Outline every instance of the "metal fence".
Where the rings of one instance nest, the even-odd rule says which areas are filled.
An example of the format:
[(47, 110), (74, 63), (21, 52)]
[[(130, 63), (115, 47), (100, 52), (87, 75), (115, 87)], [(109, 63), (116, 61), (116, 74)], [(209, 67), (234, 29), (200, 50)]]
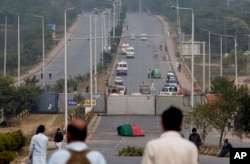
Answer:
[(56, 92), (47, 90), (44, 90), (38, 97), (38, 108), (36, 109), (32, 109), (31, 112), (40, 113), (58, 113), (58, 97)]
[[(93, 111), (96, 113), (105, 113), (105, 100), (104, 93), (97, 93), (92, 95), (92, 98), (96, 100), (96, 106), (93, 106)], [(67, 100), (68, 110), (76, 109), (77, 108), (77, 104), (75, 100), (74, 102), (74, 97), (75, 93), (68, 93), (67, 98), (68, 98)], [(60, 113), (64, 113), (65, 105), (65, 94), (63, 93), (59, 93), (58, 98), (58, 112)], [(90, 94), (88, 93), (81, 93), (81, 96), (83, 96), (85, 100), (90, 99)]]
[(107, 96), (107, 115), (154, 115), (155, 113), (155, 97), (152, 95), (137, 95), (139, 96), (133, 95), (122, 95), (118, 96)]

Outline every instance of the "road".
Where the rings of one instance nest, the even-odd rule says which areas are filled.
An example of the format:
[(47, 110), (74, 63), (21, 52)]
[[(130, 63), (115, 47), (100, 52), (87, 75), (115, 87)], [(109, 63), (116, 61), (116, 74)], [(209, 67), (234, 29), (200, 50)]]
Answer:
[[(152, 80), (154, 81), (154, 85), (157, 92), (161, 90), (166, 80), (166, 74), (168, 70), (171, 70), (171, 67), (168, 61), (163, 61), (163, 55), (166, 55), (164, 50), (165, 44), (163, 36), (163, 30), (162, 26), (159, 20), (155, 17), (143, 14), (127, 14), (125, 24), (128, 25), (128, 30), (126, 30), (124, 35), (130, 36), (128, 35), (132, 34), (136, 34), (136, 39), (132, 40), (128, 38), (125, 38), (120, 41), (123, 43), (128, 43), (135, 47), (135, 58), (126, 58), (126, 55), (118, 55), (117, 61), (125, 60), (128, 64), (128, 76), (122, 76), (124, 82), (124, 86), (127, 87), (127, 91), (130, 95), (130, 93), (139, 93), (139, 85), (143, 82), (150, 84)], [(160, 68), (162, 76), (161, 79), (149, 79), (147, 77), (147, 71), (156, 68)], [(148, 35), (147, 40), (150, 40), (150, 47), (147, 46), (147, 41), (141, 41), (140, 35), (144, 33), (144, 34)], [(153, 52), (158, 50), (158, 57), (154, 57)], [(162, 51), (159, 51), (159, 45), (163, 45)], [(113, 74), (113, 79), (117, 75)], [(155, 37), (157, 36), (161, 36), (163, 37)]]
[[(90, 138), (88, 139), (87, 143), (91, 149), (95, 149), (98, 150), (104, 154), (107, 160), (107, 163), (112, 164), (125, 164), (129, 163), (134, 164), (139, 164), (141, 160), (141, 157), (121, 157), (117, 156), (118, 151), (129, 146), (133, 146), (144, 147), (147, 141), (159, 137), (161, 133), (160, 120), (160, 116), (103, 116), (98, 118), (96, 130), (95, 132), (90, 134)], [(125, 122), (133, 123), (137, 125), (143, 129), (145, 133), (145, 137), (126, 137), (118, 136), (116, 130), (117, 126), (127, 123)], [(200, 164), (229, 164), (229, 158), (221, 158), (209, 156), (200, 155)], [(188, 136), (189, 132), (184, 130), (185, 136)]]
[[(90, 42), (86, 39), (89, 38), (90, 32), (90, 25), (89, 27), (90, 21), (89, 14), (84, 14), (80, 15), (78, 18), (81, 22), (80, 26), (77, 29), (73, 34), (71, 40), (67, 42), (67, 65), (68, 65), (67, 69), (68, 77), (72, 77), (73, 78), (78, 75), (84, 75), (90, 71)], [(59, 52), (59, 53), (46, 67), (44, 73), (44, 80), (45, 86), (47, 85), (51, 85), (55, 84), (58, 79), (64, 79), (64, 64), (65, 52), (63, 47), (63, 50)], [(100, 60), (100, 56), (102, 49), (102, 43), (101, 39), (97, 39), (97, 62), (98, 64)], [(102, 28), (98, 28), (99, 27), (101, 27), (101, 18), (99, 17), (98, 16), (97, 20), (97, 37), (102, 37)], [(92, 29), (92, 37), (94, 37), (94, 23), (95, 16), (93, 15), (91, 20), (92, 24), (91, 23)], [(52, 79), (49, 79), (48, 72), (50, 69), (52, 72)], [(106, 32), (108, 32), (108, 28), (109, 26), (108, 21), (105, 22)], [(39, 78), (40, 80), (40, 70), (36, 75), (38, 80)], [(92, 57), (93, 61), (93, 66), (94, 64), (94, 51), (95, 50), (92, 51), (93, 55)], [(42, 80), (39, 81), (38, 85), (42, 85)], [(94, 43), (94, 38), (92, 44), (94, 50)], [(108, 20), (108, 16), (106, 16), (106, 20)], [(83, 38), (81, 39), (73, 39), (75, 38)], [(112, 23), (112, 18), (111, 21)]]
[[(142, 157), (118, 157), (117, 155), (118, 151), (129, 146), (133, 146), (144, 147), (149, 140), (159, 137), (162, 131), (160, 124), (160, 116), (131, 116), (101, 116), (97, 122), (95, 132), (91, 134), (89, 139), (87, 142), (90, 148), (101, 151), (105, 155), (108, 163), (113, 164), (119, 163), (122, 164), (128, 164), (126, 163), (136, 164), (140, 163)], [(162, 61), (160, 54), (157, 59), (154, 58), (152, 52), (159, 47), (160, 44), (165, 45), (164, 42), (163, 37), (150, 37), (151, 45), (149, 48), (145, 41), (141, 41), (140, 37), (135, 40), (123, 39), (122, 42), (127, 42), (135, 47), (135, 59), (126, 59), (124, 55), (119, 55), (117, 60), (126, 60), (128, 63), (128, 76), (123, 76), (124, 84), (128, 89), (128, 93), (139, 92), (138, 87), (142, 81), (149, 83), (151, 79), (147, 79), (147, 70), (150, 68), (160, 67), (163, 75), (161, 79), (154, 79), (156, 90), (159, 91), (165, 82), (165, 75), (168, 70), (172, 70), (170, 63), (167, 61)], [(126, 31), (126, 35), (133, 34), (139, 35), (143, 33), (154, 35), (162, 35), (162, 26), (159, 20), (152, 16), (141, 14), (127, 14), (127, 18), (125, 22), (128, 26), (128, 30)], [(116, 127), (127, 122), (134, 123), (143, 129), (145, 133), (145, 137), (122, 137), (117, 135)], [(224, 164), (229, 164), (229, 158), (220, 158), (200, 155), (200, 164), (209, 164), (213, 163)], [(207, 136), (207, 143), (209, 144), (218, 145), (218, 134), (212, 133)], [(190, 132), (189, 129), (183, 129), (184, 136), (188, 136)]]

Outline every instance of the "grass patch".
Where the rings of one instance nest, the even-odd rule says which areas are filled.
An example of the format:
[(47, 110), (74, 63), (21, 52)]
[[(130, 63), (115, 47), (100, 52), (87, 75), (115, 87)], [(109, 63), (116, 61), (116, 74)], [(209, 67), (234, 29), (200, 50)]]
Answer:
[(118, 152), (118, 156), (142, 156), (143, 154), (143, 148), (132, 146), (126, 146), (128, 147), (124, 148)]

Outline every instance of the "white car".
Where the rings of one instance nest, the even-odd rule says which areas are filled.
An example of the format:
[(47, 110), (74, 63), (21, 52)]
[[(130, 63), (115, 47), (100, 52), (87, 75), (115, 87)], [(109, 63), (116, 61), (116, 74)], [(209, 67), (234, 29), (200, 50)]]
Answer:
[(135, 40), (135, 34), (130, 34), (129, 39), (131, 40)]
[(133, 46), (129, 46), (127, 49), (126, 54), (126, 58), (134, 58), (135, 52), (134, 47)]
[(123, 79), (120, 77), (118, 76), (114, 78), (114, 82), (115, 84), (119, 84), (122, 85), (123, 83)]
[(146, 34), (141, 34), (141, 39), (142, 41), (146, 41), (147, 39)]
[(127, 49), (129, 46), (129, 44), (127, 43), (122, 43), (121, 48), (121, 54), (124, 55), (126, 54)]

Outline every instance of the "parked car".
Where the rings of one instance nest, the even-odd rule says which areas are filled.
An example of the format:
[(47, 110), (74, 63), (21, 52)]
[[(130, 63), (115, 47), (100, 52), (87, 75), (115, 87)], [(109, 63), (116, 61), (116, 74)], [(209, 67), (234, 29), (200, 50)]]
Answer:
[(131, 40), (135, 40), (136, 38), (135, 39), (135, 34), (130, 34), (129, 39)]
[(142, 41), (146, 41), (147, 39), (146, 34), (141, 34), (141, 39)]
[(151, 90), (149, 85), (147, 84), (142, 84), (141, 83), (140, 88), (139, 90), (141, 94), (151, 94)]
[(123, 79), (121, 77), (117, 76), (114, 78), (114, 83), (117, 84), (118, 84), (122, 85), (123, 83)]
[(151, 73), (151, 77), (154, 78), (161, 78), (161, 73), (160, 69), (156, 68), (157, 69), (153, 69)]
[(171, 79), (175, 79), (176, 81), (176, 76), (174, 72), (175, 71), (168, 71), (167, 75), (166, 76), (166, 82), (167, 82)]

